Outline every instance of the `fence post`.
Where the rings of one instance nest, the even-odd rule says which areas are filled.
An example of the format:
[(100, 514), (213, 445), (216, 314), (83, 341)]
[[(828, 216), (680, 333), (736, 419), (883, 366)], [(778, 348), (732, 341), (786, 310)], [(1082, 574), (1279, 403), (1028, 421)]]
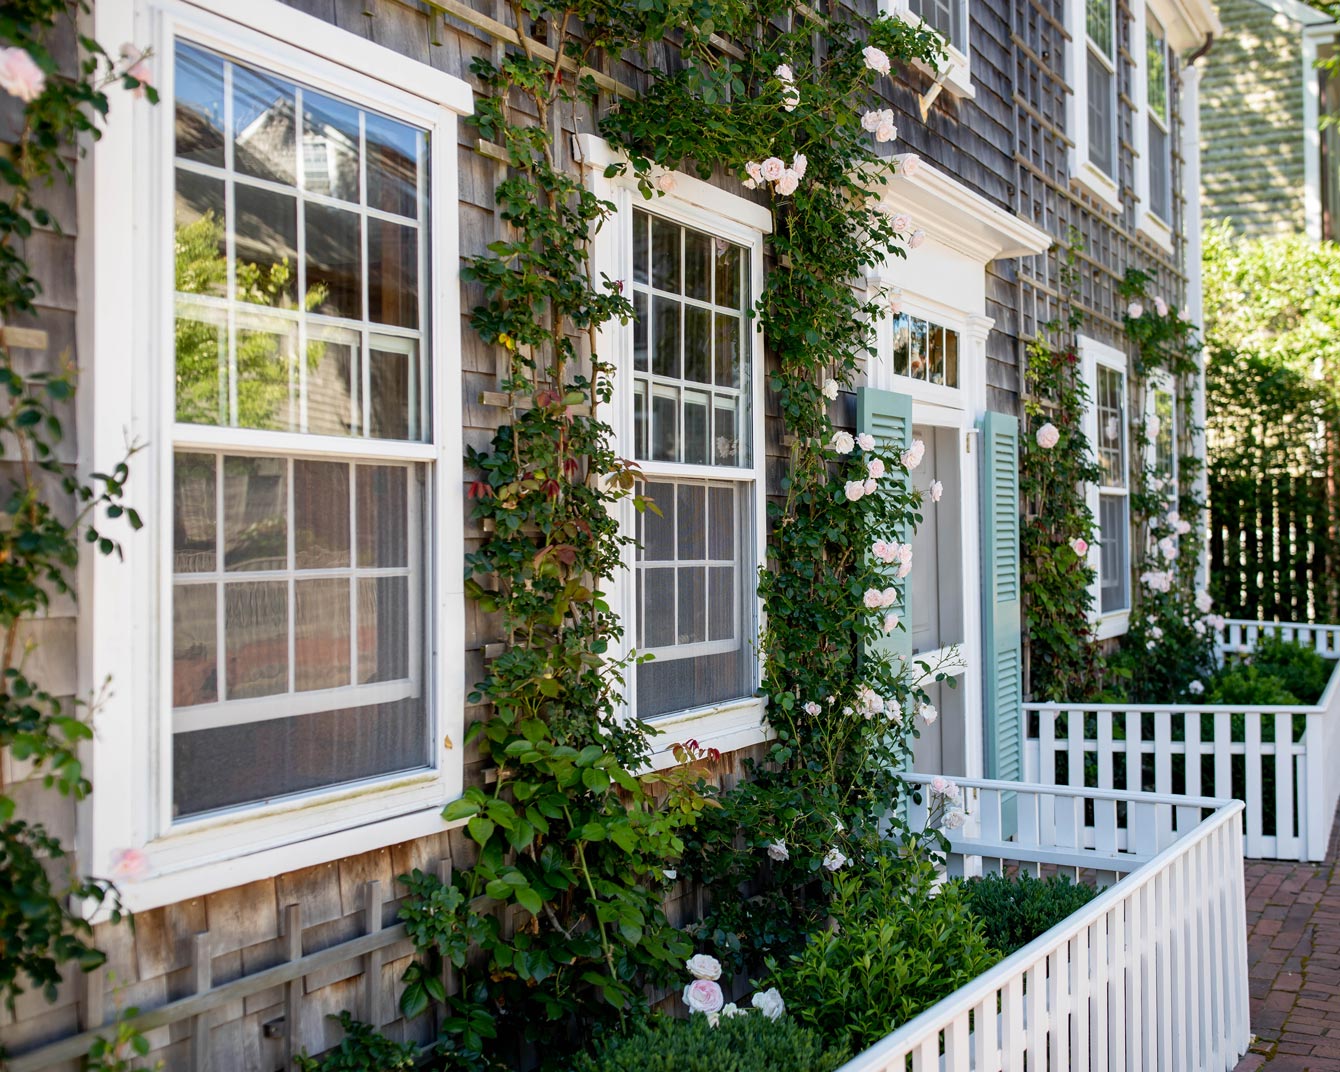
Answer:
[(1337, 713), (1317, 710), (1306, 713), (1306, 726), (1303, 741), (1304, 748), (1305, 784), (1304, 788), (1305, 818), (1300, 832), (1302, 845), (1301, 859), (1315, 861), (1325, 860), (1332, 815), (1327, 814), (1325, 717), (1330, 713), (1334, 718)]

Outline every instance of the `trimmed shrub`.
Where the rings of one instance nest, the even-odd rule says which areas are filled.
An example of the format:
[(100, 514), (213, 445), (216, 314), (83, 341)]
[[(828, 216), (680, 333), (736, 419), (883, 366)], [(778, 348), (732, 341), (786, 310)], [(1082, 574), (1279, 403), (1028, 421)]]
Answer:
[(807, 1072), (831, 1072), (847, 1060), (846, 1049), (828, 1049), (819, 1033), (786, 1017), (773, 1021), (754, 1011), (744, 1015), (719, 1018), (714, 1028), (706, 1016), (698, 1013), (683, 1021), (660, 1017), (625, 1036), (613, 1036), (601, 1042), (594, 1053), (579, 1060), (576, 1072)]
[(991, 943), (1006, 956), (1038, 937), (1092, 900), (1098, 891), (1086, 885), (1073, 882), (1066, 876), (1058, 875), (1040, 879), (1026, 873), (1011, 877), (994, 874), (958, 881), (963, 899), (970, 914), (981, 924)]
[(1301, 703), (1312, 705), (1320, 699), (1329, 681), (1335, 663), (1318, 653), (1310, 646), (1292, 641), (1285, 641), (1272, 636), (1261, 639), (1256, 650), (1250, 657), (1250, 665), (1263, 675), (1273, 676)]
[(789, 1012), (802, 1023), (816, 1027), (831, 1041), (845, 1040), (854, 1051), (866, 1048), (998, 962), (999, 954), (991, 948), (981, 923), (969, 913), (960, 886), (951, 883), (936, 890), (929, 874), (885, 861), (867, 873), (837, 878), (832, 910), (834, 925), (813, 935), (805, 949), (775, 969), (767, 982), (782, 991)]

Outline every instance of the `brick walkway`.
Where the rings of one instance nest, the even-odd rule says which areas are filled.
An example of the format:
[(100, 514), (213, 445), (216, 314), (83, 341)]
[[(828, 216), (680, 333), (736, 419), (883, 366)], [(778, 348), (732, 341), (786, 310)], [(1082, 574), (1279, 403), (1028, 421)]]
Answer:
[(1253, 1043), (1249, 1053), (1238, 1066), (1237, 1072), (1340, 1072), (1340, 826), (1337, 822), (1326, 863), (1320, 865), (1258, 861), (1246, 862), (1246, 889)]

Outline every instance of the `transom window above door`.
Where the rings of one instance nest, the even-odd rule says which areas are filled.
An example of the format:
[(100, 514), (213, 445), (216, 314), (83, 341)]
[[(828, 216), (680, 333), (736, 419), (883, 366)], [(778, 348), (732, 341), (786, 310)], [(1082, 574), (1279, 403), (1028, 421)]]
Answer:
[(633, 213), (633, 299), (636, 311), (633, 372), (634, 454), (639, 459), (690, 464), (745, 467), (751, 462), (748, 410), (750, 371), (746, 357), (749, 345), (748, 251), (741, 246), (639, 210)]
[(893, 359), (894, 374), (925, 382), (955, 388), (959, 387), (960, 335), (958, 331), (919, 317), (903, 313), (892, 317)]

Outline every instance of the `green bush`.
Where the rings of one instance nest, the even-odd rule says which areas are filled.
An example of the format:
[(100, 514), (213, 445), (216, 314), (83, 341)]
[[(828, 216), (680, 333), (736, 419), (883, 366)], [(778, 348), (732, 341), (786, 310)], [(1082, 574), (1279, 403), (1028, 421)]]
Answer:
[(1098, 893), (1093, 887), (1072, 882), (1067, 876), (1057, 875), (1042, 880), (1025, 872), (1013, 878), (995, 874), (959, 881), (958, 885), (968, 910), (982, 925), (992, 945), (1006, 955), (1022, 947), (1091, 901)]
[(951, 883), (936, 891), (932, 871), (909, 871), (908, 865), (884, 861), (868, 872), (838, 878), (832, 908), (834, 926), (814, 933), (805, 949), (774, 968), (768, 984), (779, 988), (796, 1020), (818, 1028), (831, 1041), (845, 1040), (856, 1051), (867, 1047), (991, 967), (1001, 958), (990, 946), (981, 923), (970, 914), (960, 886)]
[(374, 1069), (378, 1072), (401, 1072), (415, 1067), (418, 1050), (414, 1043), (398, 1043), (381, 1034), (368, 1024), (357, 1021), (346, 1011), (331, 1019), (338, 1019), (345, 1032), (345, 1037), (338, 1046), (315, 1058), (308, 1055), (305, 1050), (294, 1059), (298, 1072), (369, 1072)]
[(1334, 664), (1307, 645), (1270, 636), (1260, 640), (1255, 651), (1250, 657), (1250, 663), (1259, 673), (1273, 676), (1302, 703), (1312, 705), (1320, 699), (1329, 681)]
[(773, 1021), (754, 1011), (741, 1016), (720, 1018), (714, 1028), (705, 1015), (696, 1014), (683, 1021), (662, 1017), (643, 1025), (628, 1036), (614, 1036), (599, 1044), (594, 1054), (585, 1056), (577, 1065), (577, 1072), (785, 1072), (831, 1072), (847, 1060), (846, 1049), (827, 1049), (819, 1033), (786, 1017)]
[(1286, 685), (1280, 678), (1251, 664), (1235, 663), (1226, 667), (1212, 679), (1205, 695), (1206, 701), (1213, 704), (1224, 704), (1245, 706), (1282, 705), (1295, 705), (1303, 702)]

